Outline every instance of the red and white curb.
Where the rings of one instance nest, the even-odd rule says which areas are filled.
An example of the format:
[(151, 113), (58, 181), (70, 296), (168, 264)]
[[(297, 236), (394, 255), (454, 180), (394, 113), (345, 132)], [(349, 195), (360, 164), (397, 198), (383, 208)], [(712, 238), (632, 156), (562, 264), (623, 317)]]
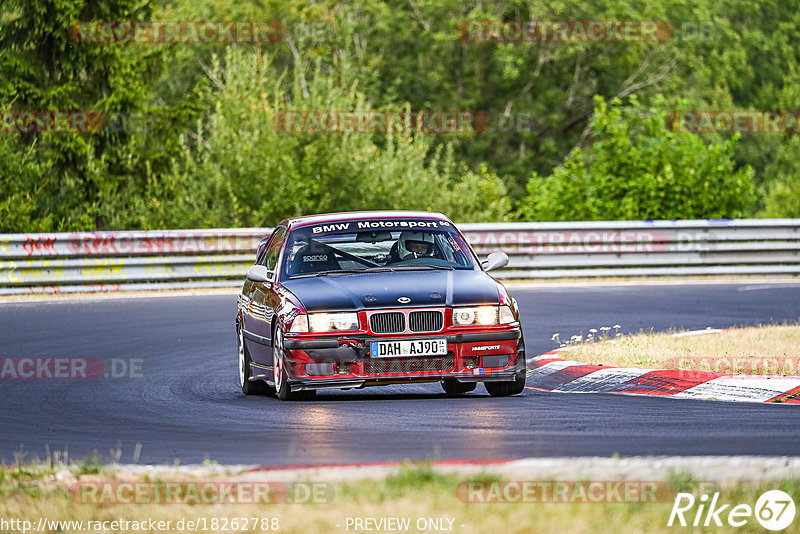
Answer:
[(528, 360), (527, 388), (543, 391), (571, 393), (607, 393), (746, 402), (765, 402), (785, 404), (800, 404), (800, 376), (786, 376), (728, 375), (706, 371), (640, 369), (593, 365), (561, 359), (558, 355), (563, 353), (564, 349), (557, 349)]

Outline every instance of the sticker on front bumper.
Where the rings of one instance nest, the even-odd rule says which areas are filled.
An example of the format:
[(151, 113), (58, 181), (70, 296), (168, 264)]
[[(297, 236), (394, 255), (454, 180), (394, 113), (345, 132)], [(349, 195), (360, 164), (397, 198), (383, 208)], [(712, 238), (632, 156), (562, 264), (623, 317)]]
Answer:
[(491, 370), (484, 368), (475, 368), (477, 369), (473, 369), (473, 375), (489, 375), (491, 374)]
[(445, 338), (433, 338), (435, 339), (417, 340), (383, 341), (371, 343), (371, 357), (375, 358), (388, 357), (438, 356), (447, 354), (447, 342)]

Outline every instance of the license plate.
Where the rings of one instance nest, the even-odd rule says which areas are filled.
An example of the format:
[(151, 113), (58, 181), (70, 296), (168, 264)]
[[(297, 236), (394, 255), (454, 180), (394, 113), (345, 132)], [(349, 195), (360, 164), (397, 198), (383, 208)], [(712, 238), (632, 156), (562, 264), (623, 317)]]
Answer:
[(371, 357), (375, 358), (386, 357), (407, 357), (447, 355), (447, 341), (443, 338), (434, 338), (432, 339), (371, 342)]

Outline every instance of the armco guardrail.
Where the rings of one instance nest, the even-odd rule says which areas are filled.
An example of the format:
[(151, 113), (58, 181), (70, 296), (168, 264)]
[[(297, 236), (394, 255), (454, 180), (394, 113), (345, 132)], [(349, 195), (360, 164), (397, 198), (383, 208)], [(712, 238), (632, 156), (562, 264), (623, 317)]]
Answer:
[(597, 222), (537, 223), (458, 225), (468, 233), (468, 240), (479, 253), (502, 249), (511, 256), (510, 268), (499, 272), (498, 278), (548, 278), (614, 276), (710, 275), (729, 274), (764, 275), (773, 274), (800, 275), (800, 219), (741, 219), (736, 220), (621, 221)]
[(22, 234), (0, 235), (0, 294), (82, 292), (219, 287), (232, 287), (241, 283), (244, 273), (253, 260), (253, 254), (262, 238), (270, 233), (270, 228), (237, 229), (60, 233), (52, 234)]
[[(533, 279), (571, 277), (745, 274), (750, 275), (800, 275), (800, 219), (751, 219), (745, 220), (623, 221), (551, 223), (487, 223), (458, 225), (478, 253), (482, 255), (498, 250), (508, 253), (511, 258), (509, 267), (494, 274), (499, 278)], [(0, 235), (0, 294), (110, 291), (207, 287), (233, 287), (240, 284), (260, 240), (271, 232), (270, 228)]]

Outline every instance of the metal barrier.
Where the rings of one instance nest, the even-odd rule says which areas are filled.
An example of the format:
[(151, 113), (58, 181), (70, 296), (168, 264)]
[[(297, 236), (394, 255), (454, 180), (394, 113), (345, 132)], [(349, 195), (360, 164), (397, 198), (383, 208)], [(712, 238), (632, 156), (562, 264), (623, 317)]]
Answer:
[(738, 274), (749, 275), (800, 275), (800, 219), (742, 219), (734, 220), (620, 221), (459, 225), (467, 234), (469, 240), (478, 253), (503, 250), (511, 257), (510, 267), (498, 273), (497, 278), (555, 278), (621, 276), (665, 276)]
[[(498, 279), (529, 279), (619, 276), (664, 276), (737, 274), (750, 275), (800, 275), (800, 219), (750, 219), (745, 220), (622, 221), (549, 223), (487, 223), (458, 225), (480, 256), (500, 249), (510, 255), (509, 268), (493, 273)], [(234, 287), (240, 285), (260, 240), (270, 234), (271, 228), (230, 229), (0, 235), (0, 294), (81, 292), (218, 287)]]
[(0, 294), (90, 292), (136, 290), (229, 287), (240, 285), (260, 240), (271, 232), (269, 228), (249, 228), (245, 229), (231, 229), (74, 233), (0, 235)]

